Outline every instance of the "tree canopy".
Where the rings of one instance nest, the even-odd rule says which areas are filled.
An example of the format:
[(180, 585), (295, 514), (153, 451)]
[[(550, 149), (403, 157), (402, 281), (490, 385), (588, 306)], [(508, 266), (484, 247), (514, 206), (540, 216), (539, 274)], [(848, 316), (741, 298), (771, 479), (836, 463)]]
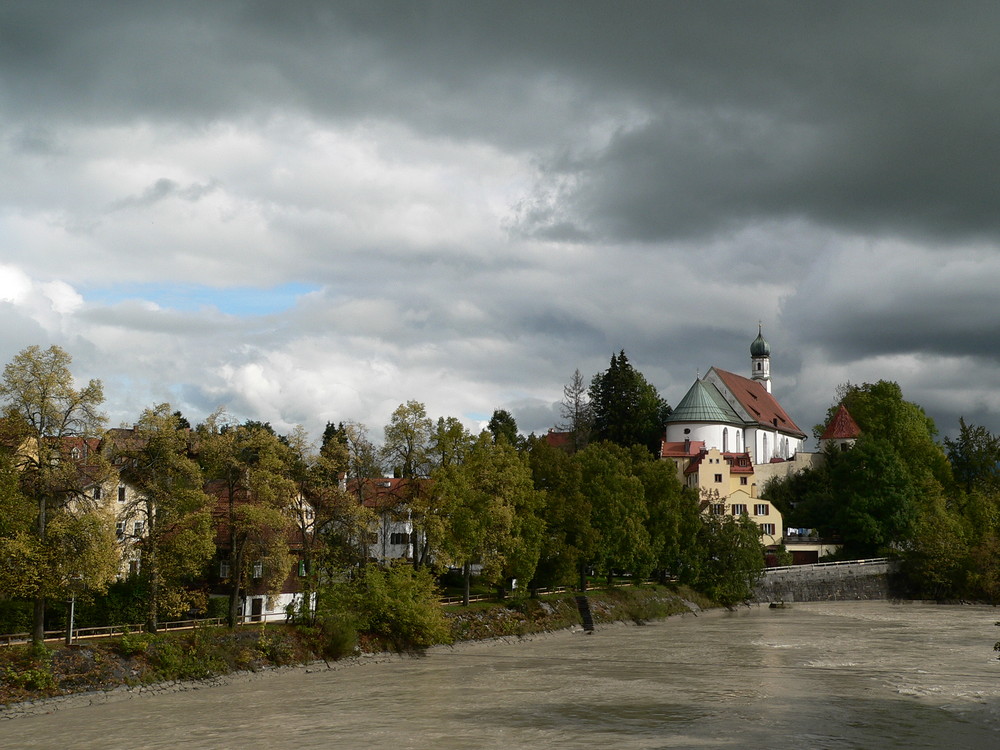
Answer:
[(148, 584), (147, 629), (156, 632), (160, 610), (164, 609), (176, 616), (190, 609), (192, 602), (186, 594), (185, 585), (195, 579), (215, 553), (215, 539), (211, 521), (212, 499), (205, 493), (202, 471), (192, 455), (190, 434), (167, 403), (144, 411), (131, 433), (124, 434), (118, 444), (112, 439), (110, 450), (115, 460), (122, 464), (121, 477), (133, 490), (125, 505), (119, 509), (119, 516), (142, 529), (133, 541), (140, 554), (139, 572)]
[(589, 389), (589, 395), (593, 418), (591, 439), (608, 441), (627, 448), (633, 445), (641, 445), (647, 448), (653, 455), (657, 455), (662, 438), (665, 420), (670, 413), (670, 407), (641, 373), (632, 367), (625, 353), (621, 351), (618, 355), (613, 355), (607, 370), (594, 376)]
[(933, 421), (919, 405), (905, 400), (900, 386), (896, 382), (881, 380), (874, 383), (855, 384), (847, 383), (838, 387), (838, 401), (828, 409), (827, 420), (831, 419), (841, 403), (846, 407), (864, 435), (886, 441), (898, 452), (899, 456), (918, 480), (928, 475), (946, 487), (951, 481), (951, 469), (942, 447), (936, 441), (937, 429)]
[[(78, 389), (74, 383), (70, 355), (56, 345), (44, 350), (35, 345), (20, 351), (5, 367), (0, 385), (0, 397), (5, 403), (4, 415), (10, 424), (8, 431), (17, 444), (15, 459), (22, 492), (33, 501), (36, 513), (31, 539), (21, 538), (38, 547), (32, 576), (38, 585), (33, 588), (34, 608), (32, 638), (37, 647), (44, 641), (45, 597), (58, 594), (66, 586), (57, 573), (64, 565), (66, 555), (84, 558), (115, 560), (117, 553), (114, 544), (114, 520), (108, 513), (83, 514), (92, 499), (85, 491), (111, 475), (111, 467), (98, 455), (90, 453), (88, 439), (99, 435), (105, 420), (100, 408), (104, 400), (101, 381), (93, 380)], [(111, 580), (106, 564), (78, 571), (92, 588), (100, 590)], [(50, 527), (59, 533), (60, 544), (49, 539)], [(85, 455), (85, 465), (77, 461)]]
[(493, 413), (491, 418), (487, 426), (488, 431), (492, 434), (494, 442), (498, 442), (503, 439), (510, 445), (514, 447), (519, 447), (521, 443), (521, 438), (518, 431), (516, 420), (510, 412), (504, 409), (496, 409)]

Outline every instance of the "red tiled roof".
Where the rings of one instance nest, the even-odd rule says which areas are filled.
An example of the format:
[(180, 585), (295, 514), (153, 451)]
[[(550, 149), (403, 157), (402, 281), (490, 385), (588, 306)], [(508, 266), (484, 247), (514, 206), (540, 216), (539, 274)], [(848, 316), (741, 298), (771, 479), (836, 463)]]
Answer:
[(543, 438), (547, 444), (553, 447), (567, 449), (573, 447), (573, 433), (558, 431), (550, 429)]
[[(407, 503), (420, 493), (423, 488), (430, 480), (422, 479), (398, 478), (372, 478), (363, 481), (362, 489), (363, 506), (377, 509)], [(347, 491), (357, 496), (358, 484), (356, 480), (351, 480), (348, 484)]]
[(860, 428), (851, 416), (845, 406), (841, 404), (836, 412), (827, 425), (827, 426), (820, 438), (821, 440), (840, 439), (855, 439), (860, 436)]
[(684, 470), (685, 475), (696, 473), (703, 459), (707, 455), (707, 451), (702, 450), (688, 465)]
[(748, 452), (736, 453), (728, 452), (723, 454), (726, 461), (730, 468), (731, 473), (736, 474), (754, 474), (753, 464)]
[(727, 388), (735, 397), (743, 407), (760, 425), (805, 438), (806, 434), (797, 426), (773, 396), (769, 393), (761, 382), (753, 380), (713, 367), (713, 370)]
[(667, 442), (665, 439), (661, 444), (661, 457), (692, 457), (698, 455), (705, 447), (705, 441), (689, 441)]

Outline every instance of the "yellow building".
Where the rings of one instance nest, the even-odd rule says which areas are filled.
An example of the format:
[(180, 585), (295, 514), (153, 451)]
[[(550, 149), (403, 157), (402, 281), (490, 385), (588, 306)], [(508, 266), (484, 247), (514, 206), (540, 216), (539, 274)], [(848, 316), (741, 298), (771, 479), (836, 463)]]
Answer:
[(765, 547), (778, 547), (785, 533), (781, 513), (769, 503), (759, 498), (754, 466), (748, 453), (723, 453), (714, 447), (706, 448), (703, 442), (687, 442), (681, 443), (663, 443), (661, 457), (674, 463), (683, 484), (698, 491), (703, 512), (712, 515), (746, 515), (761, 527), (762, 543)]

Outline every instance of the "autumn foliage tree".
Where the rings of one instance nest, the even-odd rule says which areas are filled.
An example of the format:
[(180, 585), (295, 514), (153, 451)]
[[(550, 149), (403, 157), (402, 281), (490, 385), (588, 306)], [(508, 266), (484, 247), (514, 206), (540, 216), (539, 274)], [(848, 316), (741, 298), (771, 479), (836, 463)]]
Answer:
[(18, 353), (4, 369), (0, 392), (17, 469), (21, 493), (33, 503), (34, 515), (31, 530), (22, 529), (16, 536), (24, 565), (24, 594), (34, 599), (32, 642), (38, 647), (44, 642), (45, 599), (64, 594), (72, 576), (94, 590), (101, 590), (112, 580), (117, 569), (113, 518), (97, 509), (85, 491), (111, 475), (111, 467), (97, 455), (82, 456), (81, 451), (88, 451), (87, 439), (98, 437), (104, 425), (102, 384), (97, 379), (76, 388), (70, 368), (71, 356), (56, 345), (45, 349), (33, 345)]
[(111, 431), (110, 451), (114, 460), (121, 465), (120, 476), (134, 491), (131, 500), (119, 512), (122, 517), (141, 524), (142, 534), (137, 543), (140, 554), (139, 574), (147, 584), (147, 630), (156, 632), (161, 609), (178, 616), (194, 603), (185, 585), (195, 580), (215, 553), (214, 534), (211, 521), (212, 499), (204, 491), (203, 473), (192, 455), (191, 433), (181, 426), (180, 417), (165, 403), (144, 411), (132, 430)]
[(252, 583), (270, 593), (277, 592), (290, 571), (289, 537), (292, 526), (291, 508), (297, 490), (289, 475), (287, 448), (274, 433), (259, 423), (232, 424), (222, 412), (215, 412), (199, 429), (199, 456), (205, 472), (221, 502), (220, 517), (228, 575), (229, 603), (227, 621), (231, 628), (238, 624), (240, 596)]

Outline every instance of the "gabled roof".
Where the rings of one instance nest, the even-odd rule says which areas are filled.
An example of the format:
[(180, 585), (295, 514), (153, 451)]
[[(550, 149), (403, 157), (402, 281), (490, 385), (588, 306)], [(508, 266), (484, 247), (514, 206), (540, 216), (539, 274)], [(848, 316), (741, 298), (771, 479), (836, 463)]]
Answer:
[(825, 430), (819, 440), (844, 439), (855, 439), (859, 437), (861, 433), (860, 428), (851, 416), (845, 406), (841, 404), (836, 412), (827, 425)]
[(700, 454), (705, 449), (705, 441), (689, 441), (667, 442), (665, 439), (661, 444), (661, 458), (669, 457), (676, 458), (692, 457)]
[(743, 420), (727, 402), (722, 394), (714, 384), (699, 379), (695, 381), (689, 390), (665, 421), (669, 423), (688, 422), (743, 423)]
[(806, 434), (797, 426), (773, 396), (768, 392), (762, 383), (713, 367), (712, 370), (723, 384), (732, 394), (751, 417), (760, 425), (804, 438)]

